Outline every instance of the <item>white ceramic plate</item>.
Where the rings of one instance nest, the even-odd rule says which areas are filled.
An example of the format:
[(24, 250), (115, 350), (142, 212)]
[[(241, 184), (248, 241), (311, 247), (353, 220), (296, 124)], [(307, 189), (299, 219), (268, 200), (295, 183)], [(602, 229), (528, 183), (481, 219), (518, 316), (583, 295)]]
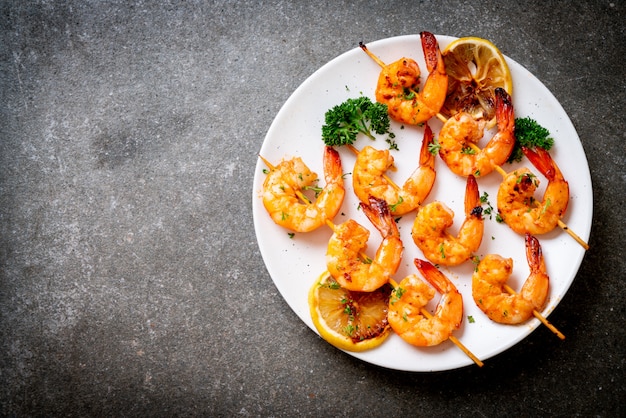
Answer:
[[(313, 171), (322, 174), (322, 156), (324, 145), (321, 139), (321, 129), (326, 111), (349, 98), (365, 95), (374, 100), (374, 93), (380, 68), (358, 47), (332, 60), (313, 74), (294, 92), (281, 109), (270, 127), (259, 154), (276, 164), (283, 159), (300, 156)], [(566, 113), (556, 99), (538, 79), (516, 62), (507, 58), (514, 82), (513, 101), (517, 117), (532, 117), (549, 130), (556, 143), (551, 152), (570, 185), (570, 202), (563, 221), (585, 241), (589, 238), (592, 216), (592, 186), (586, 157), (578, 136)], [(263, 207), (261, 196), (265, 165), (260, 159), (256, 167), (253, 189), (253, 212), (256, 235), (262, 256), (275, 285), (294, 312), (315, 332), (307, 301), (308, 290), (325, 268), (326, 247), (331, 231), (327, 226), (310, 233), (297, 233), (291, 238), (288, 231), (275, 224)], [(476, 306), (471, 296), (471, 275), (474, 265), (470, 261), (461, 266), (441, 269), (455, 284), (464, 297), (464, 323), (454, 335), (472, 352), (483, 361), (509, 348), (527, 336), (541, 324), (535, 317), (522, 325), (510, 326), (497, 324), (488, 319)], [(417, 348), (406, 343), (393, 333), (380, 347), (366, 352), (348, 354), (370, 363), (389, 368), (407, 371), (437, 371), (453, 369), (473, 364), (472, 360), (450, 341), (431, 348)], [(551, 281), (549, 299), (543, 313), (546, 317), (553, 311), (573, 281), (584, 256), (584, 249), (561, 229), (557, 229), (548, 234), (539, 236)], [(484, 238), (477, 254), (481, 258), (490, 252), (514, 259), (514, 271), (509, 284), (518, 291), (528, 274), (523, 237), (514, 233), (504, 224), (496, 223), (495, 219), (486, 219)], [(451, 232), (455, 235), (463, 218), (465, 179), (453, 175), (438, 156), (436, 162), (437, 180), (425, 204), (435, 200), (444, 201), (455, 213), (455, 226)], [(400, 151), (392, 151), (398, 171), (388, 174), (400, 185), (416, 167), (424, 129), (391, 123)], [(407, 35), (368, 43), (368, 48), (385, 62), (392, 62), (403, 56), (414, 58), (425, 69), (419, 35)], [(399, 224), (405, 248), (403, 261), (394, 279), (398, 282), (408, 274), (417, 273), (413, 260), (424, 257), (413, 242), (410, 233), (415, 214), (404, 215)], [(371, 252), (380, 244), (380, 235), (357, 208), (358, 200), (352, 192), (352, 177), (348, 174), (345, 181), (347, 192), (341, 211), (334, 221), (339, 224), (351, 217), (372, 230), (369, 247)], [(502, 177), (496, 172), (478, 180), (480, 193), (487, 192), (492, 206), (496, 207), (497, 189)], [(339, 149), (345, 173), (351, 173), (355, 157), (348, 149)], [(355, 145), (360, 149), (367, 144), (380, 148), (389, 148), (383, 137), (374, 142), (362, 136)], [(456, 37), (437, 36), (442, 51)], [(519, 164), (503, 166), (506, 172), (524, 164), (537, 172), (526, 160)], [(437, 138), (441, 123), (435, 120), (429, 123)], [(490, 136), (488, 132), (480, 145), (484, 146)], [(547, 181), (540, 176), (542, 182), (541, 193)]]

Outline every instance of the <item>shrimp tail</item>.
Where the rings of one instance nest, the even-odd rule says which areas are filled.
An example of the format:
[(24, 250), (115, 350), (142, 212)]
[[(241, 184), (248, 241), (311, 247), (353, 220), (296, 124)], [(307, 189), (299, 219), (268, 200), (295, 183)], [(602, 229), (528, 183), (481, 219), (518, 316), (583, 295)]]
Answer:
[(434, 136), (432, 130), (429, 125), (425, 122), (425, 128), (422, 146), (420, 152), (420, 158), (419, 162), (420, 166), (425, 167), (429, 167), (434, 169), (435, 159), (435, 155), (430, 152), (429, 148), (434, 142)]
[[(463, 308), (462, 300), (456, 288), (445, 275), (432, 264), (430, 262), (416, 258), (414, 262), (419, 271), (424, 277), (442, 296), (442, 298), (437, 309), (438, 312), (442, 310), (447, 303), (454, 303), (452, 295), (457, 295), (456, 303), (460, 310), (459, 314), (462, 312)], [(458, 329), (461, 324), (461, 315), (459, 315), (457, 319), (453, 321), (453, 329)]]
[(478, 185), (476, 180), (473, 175), (468, 175), (467, 179), (465, 197), (464, 204), (466, 216), (472, 216), (476, 217), (480, 219), (482, 215), (482, 208), (480, 200)]
[(445, 293), (449, 287), (447, 283), (447, 279), (434, 265), (427, 261), (416, 258), (414, 261), (414, 263), (417, 268), (427, 281), (440, 293)]
[(323, 160), (323, 164), (325, 179), (326, 183), (334, 183), (343, 176), (342, 165), (340, 156), (337, 150), (329, 146), (326, 145)]
[(508, 131), (513, 132), (515, 124), (514, 109), (511, 97), (503, 88), (499, 87), (495, 89), (496, 99), (496, 118), (498, 127), (498, 131)]
[(445, 72), (445, 66), (441, 52), (436, 38), (433, 34), (429, 32), (424, 31), (420, 33), (423, 52), (424, 52), (425, 63), (429, 73), (436, 69), (440, 72)]
[(361, 201), (360, 206), (370, 221), (376, 228), (380, 232), (383, 237), (399, 236), (399, 231), (390, 211), (388, 204), (385, 200), (370, 196), (369, 199), (370, 204), (368, 206)]
[(542, 249), (538, 239), (529, 233), (525, 233), (526, 251), (526, 255), (529, 267), (532, 273), (544, 273), (546, 270), (544, 258), (542, 253)]
[(530, 234), (526, 232), (525, 236), (527, 261), (530, 269), (530, 275), (522, 287), (520, 294), (525, 299), (531, 302), (535, 310), (541, 310), (545, 304), (549, 290), (549, 280), (541, 247), (538, 240)]
[(534, 149), (522, 146), (522, 150), (525, 155), (530, 161), (549, 181), (553, 181), (557, 177), (558, 170), (548, 151), (542, 148), (538, 147)]

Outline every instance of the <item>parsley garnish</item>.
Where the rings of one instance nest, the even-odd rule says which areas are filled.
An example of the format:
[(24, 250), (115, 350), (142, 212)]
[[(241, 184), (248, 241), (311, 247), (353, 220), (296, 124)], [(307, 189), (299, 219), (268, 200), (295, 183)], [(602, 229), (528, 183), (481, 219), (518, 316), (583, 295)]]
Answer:
[(428, 145), (428, 151), (433, 155), (437, 155), (441, 147), (441, 146), (437, 139), (435, 138), (434, 138), (432, 143)]
[(338, 146), (352, 144), (356, 139), (358, 134), (362, 133), (374, 140), (374, 133), (381, 135), (389, 133), (390, 125), (390, 121), (387, 109), (387, 105), (376, 102), (372, 102), (368, 97), (363, 96), (349, 99), (327, 111), (325, 115), (325, 123), (322, 127), (322, 139), (327, 146)]
[(389, 206), (390, 211), (393, 212), (394, 212), (399, 205), (403, 203), (404, 200), (402, 196), (399, 196), (399, 200), (394, 204)]
[(521, 161), (523, 154), (521, 146), (533, 149), (537, 147), (542, 148), (549, 151), (554, 144), (554, 139), (550, 137), (550, 133), (547, 129), (543, 127), (533, 119), (529, 117), (515, 119), (515, 132), (516, 142), (513, 150), (507, 161), (510, 163)]

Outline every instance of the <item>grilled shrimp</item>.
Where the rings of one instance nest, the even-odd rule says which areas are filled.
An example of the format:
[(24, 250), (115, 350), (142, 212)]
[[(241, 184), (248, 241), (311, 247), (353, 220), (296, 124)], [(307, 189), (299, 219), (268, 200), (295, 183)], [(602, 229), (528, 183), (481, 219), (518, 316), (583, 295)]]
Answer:
[(364, 147), (358, 154), (353, 171), (353, 188), (360, 201), (367, 202), (370, 196), (385, 200), (388, 204), (393, 215), (399, 216), (412, 211), (424, 201), (430, 192), (434, 183), (436, 175), (434, 166), (435, 156), (429, 152), (429, 145), (433, 143), (433, 134), (430, 126), (426, 125), (419, 161), (419, 166), (406, 181), (400, 189), (385, 178), (384, 173), (394, 164), (394, 159), (388, 150), (377, 150), (369, 146)]
[[(452, 332), (460, 327), (463, 314), (463, 303), (462, 296), (451, 281), (447, 277), (431, 264), (426, 261), (415, 259), (416, 266), (423, 276), (432, 286), (427, 284), (415, 275), (410, 275), (401, 281), (392, 292), (389, 303), (388, 320), (392, 328), (402, 339), (415, 346), (431, 346), (439, 344), (449, 338)], [(428, 302), (435, 296), (435, 290), (441, 294), (441, 298), (437, 306), (436, 312), (430, 317), (424, 315), (423, 310)]]
[(342, 287), (352, 291), (362, 291), (367, 292), (375, 290), (388, 282), (392, 275), (396, 273), (402, 257), (403, 247), (399, 231), (385, 201), (371, 197), (369, 206), (361, 202), (360, 206), (368, 218), (380, 233), (383, 239), (373, 260), (364, 254), (369, 236), (369, 230), (352, 219), (335, 226), (327, 248), (326, 258), (328, 271)]
[(440, 132), (438, 140), (439, 144), (439, 155), (449, 168), (456, 174), (462, 176), (467, 176), (471, 174), (477, 177), (485, 176), (493, 171), (497, 167), (507, 161), (515, 145), (515, 138), (514, 134), (515, 120), (513, 107), (511, 99), (507, 92), (501, 88), (496, 88), (496, 110), (497, 132), (482, 150), (477, 152), (470, 145), (475, 144), (483, 137), (486, 122), (482, 120), (476, 120), (468, 112), (460, 112), (453, 116), (445, 122)]
[(499, 187), (497, 199), (498, 211), (505, 223), (513, 230), (519, 234), (530, 233), (534, 235), (547, 233), (554, 229), (567, 209), (569, 197), (569, 187), (560, 170), (547, 151), (539, 148), (534, 151), (527, 148), (523, 148), (524, 153), (538, 170), (549, 180), (541, 201), (535, 199), (534, 194), (539, 184), (537, 177), (527, 168), (522, 168), (509, 173)]
[(478, 307), (491, 319), (496, 322), (506, 324), (519, 324), (529, 319), (533, 314), (534, 310), (540, 311), (543, 307), (547, 298), (549, 287), (549, 278), (547, 274), (541, 247), (538, 240), (530, 234), (525, 234), (527, 260), (530, 268), (530, 274), (524, 283), (520, 293), (516, 294), (509, 294), (504, 288), (513, 268), (513, 260), (494, 254), (487, 255), (479, 264), (472, 278), (472, 296)]
[(270, 169), (263, 186), (263, 204), (275, 223), (288, 229), (298, 232), (308, 232), (316, 229), (333, 219), (340, 209), (345, 195), (342, 166), (340, 157), (337, 151), (330, 147), (325, 147), (323, 161), (325, 181), (326, 183), (314, 202), (310, 202), (301, 192), (317, 184), (318, 175), (310, 170), (299, 157), (283, 161)]
[(445, 66), (438, 43), (434, 35), (428, 32), (422, 32), (420, 36), (427, 69), (429, 73), (422, 90), (420, 92), (420, 68), (415, 60), (404, 57), (397, 61), (383, 67), (378, 80), (376, 91), (376, 100), (387, 105), (390, 117), (402, 123), (413, 125), (423, 124), (439, 112), (446, 98), (448, 82), (448, 76), (445, 70)]
[(475, 251), (479, 248), (482, 240), (484, 224), (477, 182), (471, 174), (467, 179), (465, 199), (465, 220), (460, 228), (458, 236), (454, 237), (447, 233), (447, 229), (453, 225), (454, 213), (444, 203), (437, 201), (430, 203), (419, 210), (412, 228), (412, 236), (415, 243), (429, 261), (436, 264), (452, 266), (461, 264), (470, 258)]

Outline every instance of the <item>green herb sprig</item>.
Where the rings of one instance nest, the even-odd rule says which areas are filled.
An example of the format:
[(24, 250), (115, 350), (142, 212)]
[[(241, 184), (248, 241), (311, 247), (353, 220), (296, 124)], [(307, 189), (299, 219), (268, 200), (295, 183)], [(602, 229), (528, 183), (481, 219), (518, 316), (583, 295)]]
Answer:
[(550, 132), (533, 119), (529, 117), (515, 118), (515, 132), (516, 142), (513, 150), (507, 162), (511, 163), (521, 161), (522, 157), (523, 157), (522, 146), (533, 149), (538, 147), (549, 151), (554, 144), (554, 139), (550, 136)]
[(371, 139), (376, 140), (374, 133), (381, 135), (390, 133), (390, 121), (387, 109), (387, 105), (380, 103), (371, 101), (368, 97), (362, 96), (356, 98), (351, 98), (336, 106), (327, 111), (325, 115), (325, 123), (322, 127), (322, 139), (327, 146), (337, 146), (353, 144), (359, 133), (363, 133)]

